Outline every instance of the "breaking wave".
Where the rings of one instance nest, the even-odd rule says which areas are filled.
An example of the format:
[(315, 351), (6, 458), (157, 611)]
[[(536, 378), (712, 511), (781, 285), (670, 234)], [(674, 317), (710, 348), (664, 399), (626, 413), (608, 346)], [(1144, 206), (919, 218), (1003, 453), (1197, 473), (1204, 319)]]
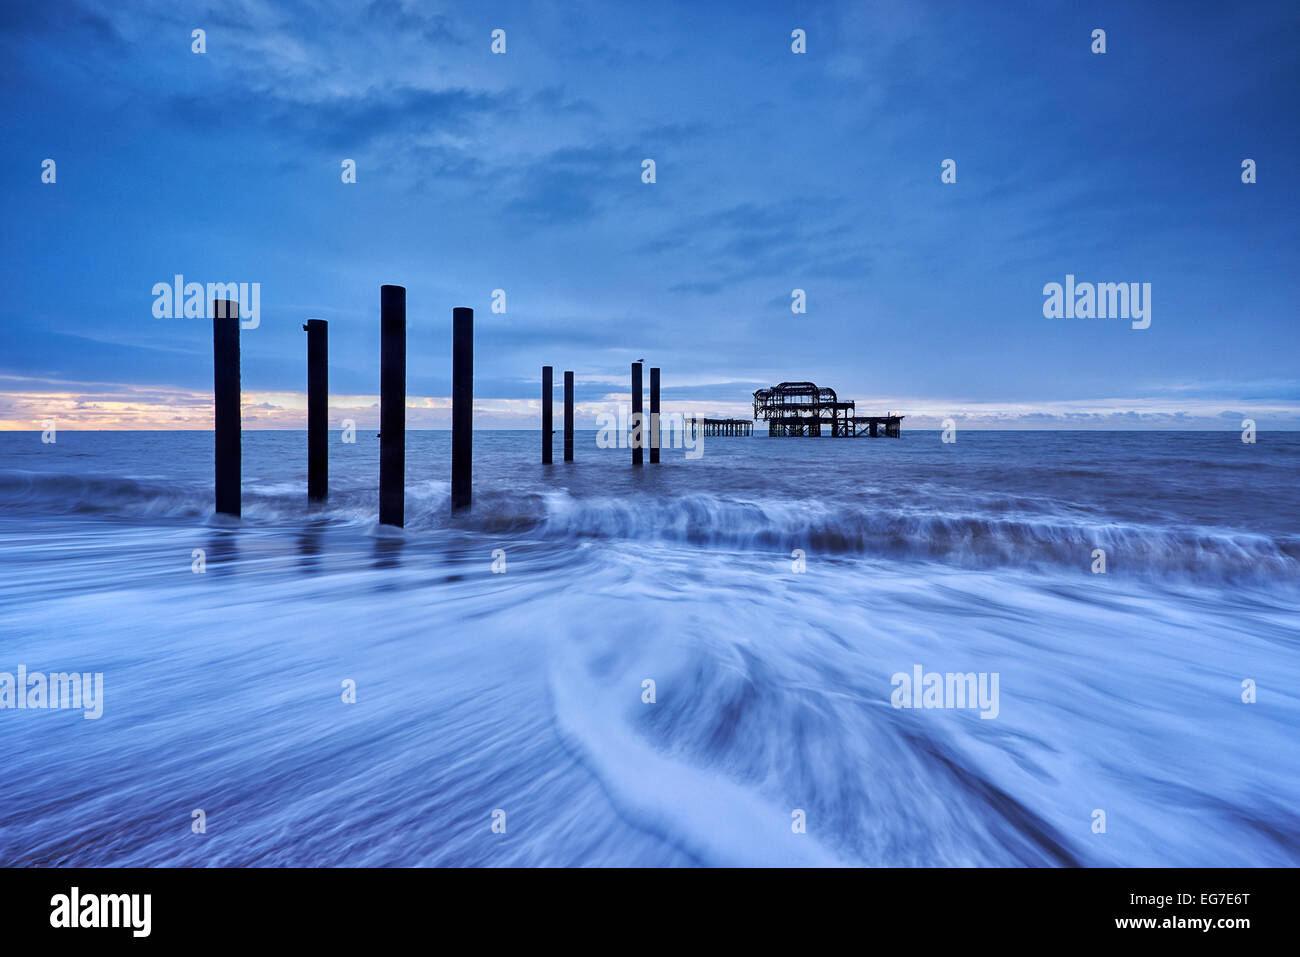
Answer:
[[(734, 551), (805, 551), (807, 555), (880, 557), (949, 563), (966, 567), (1091, 568), (1095, 549), (1104, 550), (1107, 573), (1190, 576), (1207, 581), (1294, 579), (1300, 576), (1300, 537), (1208, 527), (1115, 522), (1053, 512), (1018, 512), (1015, 499), (984, 496), (977, 508), (929, 510), (914, 505), (888, 506), (857, 502), (796, 501), (695, 492), (667, 497), (577, 497), (562, 491), (521, 493), (481, 491), (470, 513), (452, 519), (449, 512), (450, 483), (431, 480), (407, 486), (407, 533), (414, 536), (449, 526), (495, 535), (525, 535), (553, 543), (594, 539), (660, 542)], [(0, 507), (138, 519), (212, 519), (212, 508), (193, 489), (124, 478), (0, 471)], [(374, 526), (377, 500), (373, 491), (334, 491), (328, 504), (310, 510), (297, 485), (286, 483), (245, 488), (243, 520), (252, 525), (313, 520), (365, 527)]]

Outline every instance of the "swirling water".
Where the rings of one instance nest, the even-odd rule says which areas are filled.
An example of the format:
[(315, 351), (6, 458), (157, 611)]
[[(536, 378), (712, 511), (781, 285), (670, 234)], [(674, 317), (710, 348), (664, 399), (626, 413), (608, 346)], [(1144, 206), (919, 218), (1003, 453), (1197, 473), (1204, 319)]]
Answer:
[[(318, 509), (305, 503), (305, 435), (285, 432), (244, 433), (244, 519), (212, 515), (211, 433), (62, 433), (49, 445), (36, 433), (0, 433), (0, 672), (103, 672), (103, 716), (89, 721), (77, 710), (0, 709), (0, 864), (153, 865), (1271, 865), (1300, 863), (1300, 584), (1300, 433), (1263, 433), (1249, 446), (1235, 433), (962, 432), (953, 445), (920, 431), (896, 440), (706, 439), (699, 460), (668, 449), (661, 465), (632, 469), (627, 450), (597, 449), (594, 433), (578, 433), (575, 463), (539, 464), (536, 432), (476, 432), (474, 508), (449, 514), (449, 435), (435, 431), (408, 434), (406, 529), (376, 527), (377, 441), (331, 439), (331, 501)], [(997, 717), (969, 708), (895, 708), (893, 675), (923, 670), (999, 675)], [(355, 681), (356, 704), (342, 702), (342, 682)], [(205, 812), (206, 834), (192, 832), (194, 810)]]

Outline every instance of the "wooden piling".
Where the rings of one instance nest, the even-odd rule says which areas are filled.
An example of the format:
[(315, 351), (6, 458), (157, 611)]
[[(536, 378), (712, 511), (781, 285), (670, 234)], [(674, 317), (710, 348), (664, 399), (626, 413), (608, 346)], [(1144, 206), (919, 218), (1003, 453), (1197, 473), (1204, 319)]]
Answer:
[(215, 478), (216, 512), (237, 517), (241, 515), (241, 450), (240, 307), (237, 300), (214, 300), (213, 305)]
[(308, 501), (325, 501), (328, 495), (328, 322), (320, 319), (310, 319), (302, 326), (307, 335), (308, 387), (307, 392), (308, 422)]
[(380, 523), (402, 527), (404, 523), (404, 460), (406, 377), (406, 288), (398, 285), (382, 285), (381, 290), (381, 358), (380, 435)]
[(451, 503), (453, 510), (471, 506), (472, 493), (473, 367), (474, 363), (473, 334), (473, 309), (465, 307), (453, 308), (452, 457), (452, 482)]
[(542, 366), (542, 464), (552, 464), (553, 438), (553, 366)]
[(657, 464), (660, 460), (660, 368), (651, 366), (650, 373), (650, 464)]
[(564, 429), (564, 447), (563, 455), (564, 461), (574, 461), (574, 371), (564, 371), (564, 411), (563, 415)]
[(642, 422), (643, 404), (642, 363), (634, 362), (631, 366), (631, 414), (630, 425), (632, 430), (629, 443), (632, 447), (632, 465), (637, 466), (643, 465), (644, 428)]

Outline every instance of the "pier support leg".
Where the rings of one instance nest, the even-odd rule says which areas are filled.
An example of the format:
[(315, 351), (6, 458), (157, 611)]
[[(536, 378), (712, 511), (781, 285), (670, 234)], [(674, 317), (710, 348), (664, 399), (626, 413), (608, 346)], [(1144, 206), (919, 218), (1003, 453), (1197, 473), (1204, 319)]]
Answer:
[(660, 369), (653, 366), (650, 370), (650, 464), (660, 463)]
[(453, 309), (452, 488), (451, 502), (453, 510), (470, 507), (472, 495), (473, 366), (473, 309), (464, 307)]
[(237, 517), (241, 515), (241, 409), (239, 301), (213, 300), (214, 383), (215, 412), (214, 425), (215, 447), (215, 486), (216, 512)]
[(553, 428), (553, 367), (548, 365), (542, 367), (542, 406), (541, 410), (542, 420), (542, 464), (552, 464)]
[(303, 328), (307, 333), (308, 389), (308, 500), (318, 502), (326, 500), (328, 489), (328, 322), (320, 319), (309, 319)]
[(404, 472), (406, 373), (406, 288), (398, 285), (381, 285), (381, 369), (380, 400), (380, 486), (379, 523), (400, 527), (404, 525)]
[(643, 411), (643, 397), (642, 364), (638, 362), (631, 364), (631, 417), (630, 421), (632, 432), (630, 444), (632, 448), (632, 464), (637, 467), (643, 464), (644, 429), (642, 421)]
[(573, 461), (574, 455), (574, 371), (564, 371), (564, 408), (563, 419), (564, 436), (563, 455), (564, 461)]

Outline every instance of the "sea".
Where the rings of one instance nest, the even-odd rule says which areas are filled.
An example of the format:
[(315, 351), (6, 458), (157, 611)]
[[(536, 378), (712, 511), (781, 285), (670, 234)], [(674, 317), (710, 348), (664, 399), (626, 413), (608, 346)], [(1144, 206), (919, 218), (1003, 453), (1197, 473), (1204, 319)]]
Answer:
[[(0, 864), (8, 866), (1259, 866), (1300, 864), (1300, 433), (1262, 432), (1248, 445), (1239, 432), (959, 431), (905, 431), (900, 439), (704, 438), (697, 458), (676, 447), (636, 468), (627, 449), (598, 447), (596, 432), (575, 432), (575, 461), (542, 465), (538, 431), (476, 431), (472, 507), (450, 511), (450, 433), (407, 433), (405, 528), (378, 525), (378, 442), (374, 432), (331, 433), (329, 501), (308, 505), (305, 432), (244, 432), (242, 519), (213, 514), (213, 433), (204, 432), (0, 432)], [(82, 674), (95, 704), (29, 690), (56, 674)]]

